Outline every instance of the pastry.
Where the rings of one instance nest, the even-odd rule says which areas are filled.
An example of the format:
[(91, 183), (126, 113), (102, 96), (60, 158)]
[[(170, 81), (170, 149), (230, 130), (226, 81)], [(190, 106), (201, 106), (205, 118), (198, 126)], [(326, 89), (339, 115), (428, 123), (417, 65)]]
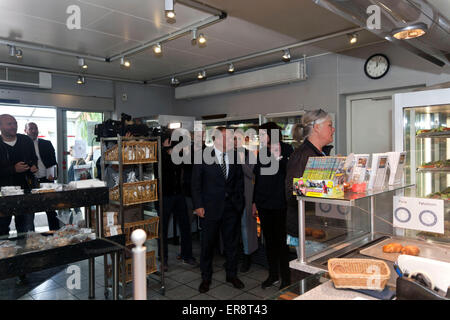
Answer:
[(400, 253), (403, 247), (401, 244), (397, 243), (391, 243), (384, 246), (383, 247), (383, 252), (388, 253)]
[(311, 236), (312, 234), (313, 229), (311, 228), (305, 228), (305, 235), (307, 236)]
[(418, 256), (420, 252), (419, 248), (415, 246), (406, 246), (401, 249), (401, 254), (411, 255), (414, 256)]
[(325, 238), (326, 235), (324, 231), (319, 229), (314, 229), (312, 232), (312, 236), (316, 239), (321, 239)]

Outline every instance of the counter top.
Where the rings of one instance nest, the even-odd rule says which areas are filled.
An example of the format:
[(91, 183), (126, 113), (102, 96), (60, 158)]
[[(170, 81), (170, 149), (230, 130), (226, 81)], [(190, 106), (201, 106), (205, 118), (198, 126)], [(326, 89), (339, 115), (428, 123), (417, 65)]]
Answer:
[(377, 299), (358, 292), (350, 290), (340, 289), (335, 288), (332, 281), (330, 280), (316, 287), (301, 295), (293, 300), (362, 300), (379, 300)]

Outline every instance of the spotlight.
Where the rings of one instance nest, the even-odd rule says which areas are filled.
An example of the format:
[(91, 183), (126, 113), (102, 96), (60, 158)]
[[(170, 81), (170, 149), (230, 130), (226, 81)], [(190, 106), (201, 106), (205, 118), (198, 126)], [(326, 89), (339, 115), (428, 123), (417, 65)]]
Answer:
[(170, 22), (174, 20), (176, 15), (175, 16), (174, 5), (174, 0), (165, 0), (165, 15), (167, 19), (168, 22)]
[(161, 45), (162, 44), (158, 43), (157, 44), (153, 46), (153, 50), (155, 54), (160, 54), (162, 51)]
[(88, 66), (85, 62), (84, 58), (78, 58), (78, 63), (79, 67), (80, 67), (85, 70), (89, 67)]
[(198, 80), (205, 80), (207, 77), (206, 72), (205, 70), (201, 70), (203, 71), (199, 72), (197, 76)]
[(15, 56), (16, 56), (17, 59), (22, 59), (23, 57), (23, 51), (21, 49), (17, 49), (16, 52)]
[(198, 41), (200, 46), (201, 45), (206, 44), (206, 40), (207, 41), (204, 35), (201, 33), (199, 36)]
[(393, 35), (393, 37), (399, 40), (406, 40), (416, 38), (422, 36), (427, 32), (427, 28), (426, 24), (422, 23), (418, 23), (418, 24), (407, 26), (399, 29), (393, 30), (391, 34)]
[(285, 62), (289, 62), (291, 59), (291, 57), (289, 49), (285, 49), (287, 50), (284, 50), (284, 55), (283, 53), (282, 60)]
[(16, 53), (16, 47), (12, 45), (8, 45), (9, 49), (9, 53), (10, 57), (14, 57)]
[(233, 64), (231, 62), (228, 67), (228, 71), (227, 69), (228, 73), (232, 74), (233, 72), (234, 74), (235, 69)]
[(77, 83), (78, 84), (80, 85), (85, 84), (85, 77), (83, 76), (78, 76)]
[(192, 30), (192, 37), (191, 41), (192, 45), (196, 45), (197, 43), (197, 33), (198, 29), (196, 28)]
[(348, 35), (350, 44), (353, 44), (357, 43), (358, 39), (358, 34), (356, 33), (352, 33), (354, 34), (350, 34)]
[(174, 87), (177, 87), (180, 83), (180, 82), (176, 77), (172, 77), (170, 81), (170, 85)]
[(121, 57), (120, 62), (121, 67), (125, 69), (129, 68), (131, 65), (130, 61), (126, 59), (123, 57)]

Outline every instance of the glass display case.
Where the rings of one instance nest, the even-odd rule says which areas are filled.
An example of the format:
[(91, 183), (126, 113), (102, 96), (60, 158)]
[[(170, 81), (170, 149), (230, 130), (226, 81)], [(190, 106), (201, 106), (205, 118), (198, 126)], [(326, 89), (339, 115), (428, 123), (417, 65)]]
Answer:
[(405, 167), (405, 177), (406, 183), (416, 184), (415, 190), (405, 196), (438, 199), (444, 199), (445, 234), (429, 233), (410, 230), (405, 230), (405, 236), (422, 238), (428, 240), (450, 242), (450, 208), (449, 204), (450, 192), (450, 89), (439, 89), (394, 95), (395, 109), (394, 113), (395, 129), (395, 151), (407, 151)]

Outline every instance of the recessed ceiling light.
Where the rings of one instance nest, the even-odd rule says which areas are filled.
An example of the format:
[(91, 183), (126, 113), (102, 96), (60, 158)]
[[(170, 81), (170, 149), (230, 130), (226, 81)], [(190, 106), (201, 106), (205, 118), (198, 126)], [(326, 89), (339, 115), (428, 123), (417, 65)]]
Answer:
[(229, 74), (230, 73), (234, 73), (235, 69), (234, 65), (232, 64), (234, 63), (230, 63), (227, 70)]
[(123, 57), (121, 57), (120, 62), (121, 67), (124, 68), (129, 68), (131, 66), (131, 62), (127, 59), (126, 59)]
[(416, 24), (397, 29), (393, 30), (391, 34), (393, 35), (393, 37), (399, 40), (406, 40), (410, 39), (417, 38), (426, 34), (427, 30), (427, 26), (423, 23), (419, 23), (417, 24)]
[(291, 59), (291, 57), (289, 49), (285, 49), (287, 50), (284, 50), (284, 55), (283, 53), (282, 60), (285, 62), (289, 62)]
[(162, 52), (162, 48), (160, 43), (157, 43), (157, 44), (153, 46), (153, 50), (155, 54), (160, 54)]

